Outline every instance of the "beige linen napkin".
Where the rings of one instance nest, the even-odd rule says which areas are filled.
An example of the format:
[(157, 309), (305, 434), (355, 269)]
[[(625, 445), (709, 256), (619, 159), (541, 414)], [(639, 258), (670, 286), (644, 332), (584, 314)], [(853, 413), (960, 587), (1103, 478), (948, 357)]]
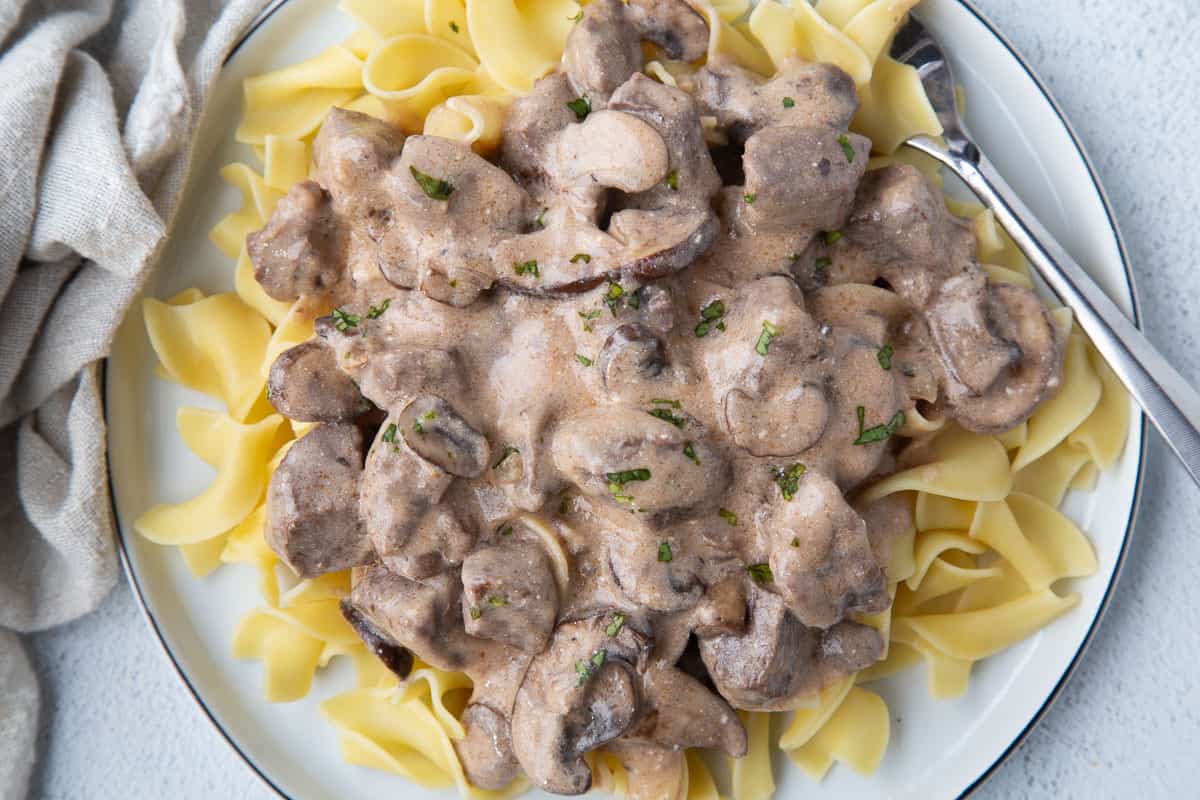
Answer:
[(110, 349), (114, 332), (147, 276), (168, 226), (187, 171), (191, 139), (211, 83), (234, 42), (265, 4), (263, 0), (0, 0), (0, 799), (24, 797), (33, 763), (38, 707), (36, 680), (15, 632), (29, 632), (64, 623), (93, 609), (115, 582), (117, 573), (107, 481), (105, 435), (97, 368)]

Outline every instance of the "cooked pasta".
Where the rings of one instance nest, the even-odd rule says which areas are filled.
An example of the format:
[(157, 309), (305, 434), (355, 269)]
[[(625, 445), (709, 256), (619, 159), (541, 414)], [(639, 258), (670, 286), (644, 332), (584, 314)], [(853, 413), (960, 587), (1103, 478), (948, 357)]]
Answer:
[[(301, 63), (245, 80), (243, 116), (233, 136), (259, 155), (262, 173), (243, 163), (228, 164), (219, 174), (240, 193), (241, 203), (212, 229), (211, 241), (233, 264), (234, 292), (206, 297), (196, 289), (142, 307), (161, 376), (221, 401), (224, 412), (181, 407), (175, 421), (187, 449), (216, 471), (211, 486), (190, 501), (154, 506), (135, 521), (138, 533), (159, 544), (177, 545), (197, 578), (223, 563), (248, 565), (257, 575), (262, 605), (246, 613), (233, 636), (234, 657), (261, 662), (264, 696), (273, 703), (307, 697), (316, 672), (340, 655), (356, 664), (359, 684), (321, 703), (321, 712), (337, 730), (343, 759), (430, 787), (457, 787), (464, 797), (488, 800), (517, 796), (529, 786), (521, 778), (500, 792), (471, 787), (452, 744), (465, 735), (460, 718), (472, 683), (466, 675), (419, 663), (401, 682), (367, 649), (338, 609), (353, 579), (345, 570), (284, 587), (277, 557), (264, 539), (264, 497), (269, 477), (292, 442), (312, 427), (275, 414), (263, 391), (276, 356), (312, 337), (314, 320), (331, 308), (274, 300), (256, 282), (245, 244), (247, 234), (262, 228), (290, 187), (312, 174), (312, 141), (331, 107), (347, 107), (384, 119), (406, 131), (456, 139), (486, 157), (496, 153), (506, 112), (512, 101), (557, 66), (582, 6), (571, 0), (343, 0), (340, 7), (360, 25), (350, 38)], [(951, 698), (965, 691), (973, 664), (1022, 641), (1080, 602), (1059, 583), (1096, 571), (1096, 557), (1085, 535), (1056, 508), (1070, 489), (1086, 489), (1120, 457), (1131, 415), (1127, 396), (1107, 365), (1076, 328), (1069, 334), (1061, 387), (1027, 421), (996, 436), (968, 432), (934, 412), (909, 415), (900, 434), (925, 441), (895, 472), (859, 493), (863, 503), (899, 494), (913, 509), (913, 528), (897, 538), (886, 572), (893, 603), (886, 611), (859, 620), (884, 634), (885, 653), (876, 665), (828, 684), (792, 717), (776, 742), (771, 735), (771, 713), (743, 713), (749, 753), (731, 764), (732, 793), (738, 800), (766, 800), (775, 794), (771, 757), (777, 747), (812, 780), (820, 781), (837, 762), (869, 775), (884, 757), (891, 733), (887, 705), (864, 685), (924, 661), (933, 697)], [(833, 63), (854, 79), (860, 104), (850, 128), (873, 142), (872, 170), (903, 160), (940, 183), (933, 161), (896, 148), (911, 135), (942, 133), (915, 71), (887, 56), (892, 35), (917, 0), (760, 0), (694, 0), (709, 29), (708, 62), (732, 62), (766, 76), (790, 58)], [(991, 281), (1031, 286), (1024, 259), (989, 210), (947, 199), (953, 212), (970, 217), (978, 258)], [(596, 789), (639, 798), (637, 778), (615, 752), (600, 749), (587, 754)], [(719, 796), (717, 783), (696, 750), (678, 761), (677, 799), (714, 800)], [(570, 579), (569, 553), (557, 532), (532, 513), (518, 520), (544, 542), (560, 592)], [(696, 65), (650, 60), (645, 72), (670, 86), (689, 84)], [(1070, 315), (1059, 309), (1055, 321), (1070, 330)]]

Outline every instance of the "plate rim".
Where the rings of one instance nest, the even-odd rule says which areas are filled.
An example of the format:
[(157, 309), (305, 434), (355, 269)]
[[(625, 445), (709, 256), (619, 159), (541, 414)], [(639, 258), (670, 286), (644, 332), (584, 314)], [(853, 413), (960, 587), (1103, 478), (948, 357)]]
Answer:
[[(1050, 711), (1081, 664), (1106, 616), (1121, 579), (1141, 508), (1147, 463), (1148, 427), (1145, 415), (1138, 413), (1138, 453), (1132, 497), (1121, 545), (1110, 580), (1090, 625), (1072, 659), (1041, 705), (993, 762), (956, 796), (956, 800), (965, 800), (987, 782), (1024, 742)], [(1126, 243), (1111, 203), (1090, 156), (1071, 122), (1044, 80), (1007, 37), (976, 5), (974, 0), (953, 0), (956, 4), (973, 16), (1003, 47), (1026, 74), (1049, 105), (1067, 133), (1072, 145), (1083, 162), (1094, 190), (1100, 200), (1117, 248), (1131, 302), (1132, 323), (1142, 330), (1142, 308), (1136, 280), (1130, 262)], [(117, 514), (112, 513), (117, 547), (122, 570), (141, 613), (151, 630), (162, 654), (207, 721), (254, 775), (281, 800), (297, 800), (279, 786), (224, 727), (190, 679), (168, 644), (158, 620), (146, 601), (127, 549), (125, 531)], [(222, 61), (225, 66), (268, 20), (290, 0), (271, 0), (248, 25)], [(108, 420), (108, 361), (106, 357), (101, 364), (101, 403), (104, 420)], [(106, 468), (110, 509), (116, 509), (111, 453), (106, 447)]]

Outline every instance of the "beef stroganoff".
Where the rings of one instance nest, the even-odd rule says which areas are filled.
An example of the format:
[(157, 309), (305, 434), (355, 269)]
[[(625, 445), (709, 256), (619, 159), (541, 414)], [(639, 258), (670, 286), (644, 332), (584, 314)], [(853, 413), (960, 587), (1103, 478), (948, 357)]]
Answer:
[(323, 703), (348, 760), (477, 797), (513, 795), (532, 785), (563, 795), (598, 788), (643, 798), (718, 796), (700, 749), (730, 756), (733, 797), (771, 796), (769, 712), (792, 712), (778, 746), (815, 780), (837, 761), (870, 773), (884, 755), (890, 728), (884, 701), (863, 685), (923, 659), (935, 697), (961, 695), (973, 663), (1028, 636), (1077, 602), (1056, 583), (1096, 569), (1090, 543), (1055, 506), (1120, 455), (1129, 401), (1063, 309), (1048, 310), (1032, 291), (1022, 258), (988, 213), (944, 197), (930, 163), (892, 152), (907, 135), (940, 132), (913, 73), (885, 56), (887, 41), (914, 2), (716, 3), (652, 0), (522, 3), (344, 2), (361, 32), (308, 63), (249, 80), (239, 139), (257, 149), (264, 171), (232, 164), (222, 174), (243, 191), (244, 207), (213, 230), (213, 241), (237, 262), (235, 294), (146, 301), (146, 322), (164, 376), (225, 400), (227, 414), (181, 408), (177, 424), (189, 448), (218, 469), (215, 484), (191, 502), (151, 508), (136, 525), (151, 540), (179, 545), (197, 575), (230, 561), (256, 565), (265, 606), (249, 614), (235, 635), (234, 655), (263, 660), (268, 700), (305, 696), (315, 670), (339, 655), (356, 661), (360, 686)]

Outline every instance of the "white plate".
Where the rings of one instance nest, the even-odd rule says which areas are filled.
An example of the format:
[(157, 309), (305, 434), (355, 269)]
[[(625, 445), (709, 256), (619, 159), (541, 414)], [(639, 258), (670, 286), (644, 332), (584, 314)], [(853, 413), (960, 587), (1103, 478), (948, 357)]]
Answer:
[[(193, 580), (177, 552), (145, 541), (133, 533), (132, 521), (154, 502), (183, 500), (205, 488), (213, 472), (187, 451), (174, 429), (174, 410), (181, 405), (214, 406), (210, 399), (152, 377), (153, 358), (138, 309), (133, 311), (120, 332), (107, 368), (107, 406), (111, 473), (126, 569), (152, 626), (180, 677), (230, 744), (280, 794), (300, 800), (348, 797), (452, 798), (455, 793), (423, 791), (398, 777), (347, 765), (339, 757), (335, 731), (319, 714), (318, 702), (350, 685), (349, 668), (336, 664), (317, 679), (310, 697), (292, 704), (270, 705), (261, 698), (261, 663), (233, 661), (228, 646), (239, 617), (259, 602), (252, 567), (226, 566), (204, 580)], [(970, 793), (1019, 742), (1049, 705), (1081, 656), (1112, 591), (1131, 529), (1140, 481), (1144, 424), (1137, 414), (1120, 465), (1103, 475), (1095, 493), (1069, 496), (1066, 511), (1090, 534), (1099, 558), (1099, 572), (1071, 587), (1083, 596), (1081, 605), (1032, 638), (976, 666), (966, 696), (943, 703), (928, 697), (923, 666), (877, 685), (893, 714), (891, 743), (879, 771), (869, 779), (837, 766), (818, 788), (777, 756), (778, 798), (951, 798)], [(1129, 314), (1134, 312), (1134, 291), (1118, 233), (1097, 180), (1063, 116), (1038, 80), (999, 34), (962, 0), (925, 0), (918, 15), (946, 46), (967, 92), (968, 121), (982, 147), (1046, 225)], [(349, 23), (330, 0), (286, 0), (247, 36), (218, 82), (198, 135), (198, 157), (150, 296), (164, 297), (192, 285), (209, 292), (232, 289), (232, 266), (207, 239), (208, 230), (239, 202), (235, 192), (218, 180), (217, 169), (234, 160), (250, 160), (250, 150), (233, 142), (244, 77), (303, 60), (349, 33)]]

